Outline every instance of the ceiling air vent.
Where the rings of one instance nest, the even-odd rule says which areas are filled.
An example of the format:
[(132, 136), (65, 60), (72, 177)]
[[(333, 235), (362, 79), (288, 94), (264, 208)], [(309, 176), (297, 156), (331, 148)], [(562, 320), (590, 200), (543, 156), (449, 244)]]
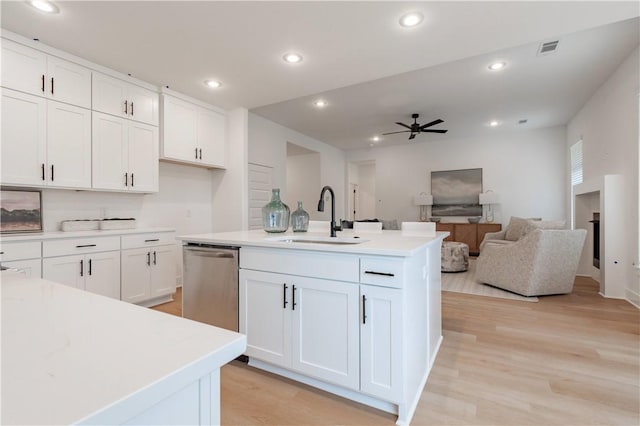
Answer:
[(544, 55), (552, 53), (556, 51), (559, 43), (559, 39), (554, 41), (546, 42), (541, 44), (538, 51), (537, 55)]

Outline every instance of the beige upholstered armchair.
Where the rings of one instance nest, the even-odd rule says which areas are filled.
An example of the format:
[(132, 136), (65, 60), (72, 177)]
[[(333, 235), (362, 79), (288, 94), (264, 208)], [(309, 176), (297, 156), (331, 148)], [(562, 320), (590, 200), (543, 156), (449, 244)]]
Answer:
[(516, 241), (496, 243), (490, 239), (486, 239), (476, 264), (476, 280), (481, 282), (526, 296), (532, 296), (571, 293), (586, 235), (586, 230), (568, 230), (536, 229), (527, 233)]

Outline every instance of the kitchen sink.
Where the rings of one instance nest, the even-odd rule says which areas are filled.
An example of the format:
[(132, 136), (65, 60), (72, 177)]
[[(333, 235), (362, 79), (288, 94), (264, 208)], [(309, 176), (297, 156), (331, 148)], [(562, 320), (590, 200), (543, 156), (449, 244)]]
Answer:
[(358, 244), (370, 241), (369, 240), (357, 237), (340, 237), (318, 236), (305, 236), (288, 235), (282, 236), (268, 238), (265, 240), (286, 243), (300, 243), (323, 244), (336, 244), (341, 245)]

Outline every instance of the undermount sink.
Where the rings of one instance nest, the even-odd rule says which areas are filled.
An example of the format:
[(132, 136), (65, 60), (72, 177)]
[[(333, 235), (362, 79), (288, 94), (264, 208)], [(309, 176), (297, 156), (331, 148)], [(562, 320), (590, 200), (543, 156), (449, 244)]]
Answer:
[(369, 241), (369, 240), (356, 237), (346, 237), (312, 236), (307, 236), (287, 235), (285, 236), (281, 236), (268, 238), (265, 240), (286, 243), (295, 243), (330, 244), (337, 244), (341, 245), (350, 244), (360, 244)]

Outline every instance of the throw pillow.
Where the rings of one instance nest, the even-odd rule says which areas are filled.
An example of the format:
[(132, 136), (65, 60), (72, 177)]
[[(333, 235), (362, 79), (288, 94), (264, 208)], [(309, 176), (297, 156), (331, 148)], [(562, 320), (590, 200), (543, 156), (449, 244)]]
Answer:
[(511, 217), (510, 221), (507, 227), (505, 235), (505, 239), (509, 241), (516, 241), (522, 237), (528, 225), (529, 219), (517, 217)]
[(554, 221), (528, 221), (527, 225), (524, 231), (523, 236), (532, 231), (537, 229), (552, 230), (556, 230), (565, 229), (566, 221), (556, 220)]

